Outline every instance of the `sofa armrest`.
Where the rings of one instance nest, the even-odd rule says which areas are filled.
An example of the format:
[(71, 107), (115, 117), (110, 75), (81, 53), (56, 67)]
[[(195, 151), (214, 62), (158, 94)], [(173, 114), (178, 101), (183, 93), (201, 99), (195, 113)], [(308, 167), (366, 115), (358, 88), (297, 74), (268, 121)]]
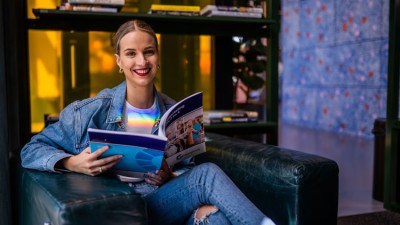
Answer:
[(248, 197), (254, 203), (267, 215), (273, 219), (277, 224), (293, 224), (310, 225), (315, 224), (336, 225), (338, 200), (338, 166), (335, 161), (319, 156), (250, 141), (238, 139), (211, 133), (207, 133), (207, 152), (196, 157), (196, 163), (212, 162), (220, 166), (227, 174)]
[(20, 214), (20, 224), (35, 224), (42, 225), (46, 223), (53, 225), (93, 224), (97, 225), (120, 224), (147, 224), (146, 206), (143, 198), (132, 190), (129, 186), (108, 175), (93, 177), (81, 174), (73, 173), (60, 174), (29, 170), (22, 167), (19, 172)]

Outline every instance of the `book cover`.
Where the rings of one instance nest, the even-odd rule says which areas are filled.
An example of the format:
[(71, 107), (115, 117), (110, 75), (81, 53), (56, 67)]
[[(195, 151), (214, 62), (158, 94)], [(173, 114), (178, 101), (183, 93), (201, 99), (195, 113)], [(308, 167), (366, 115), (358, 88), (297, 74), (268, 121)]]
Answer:
[(213, 17), (233, 17), (250, 18), (262, 18), (262, 14), (261, 13), (245, 12), (226, 11), (222, 11), (215, 10), (211, 11), (208, 11), (203, 14), (202, 15), (202, 16)]
[(123, 6), (125, 4), (125, 0), (68, 0), (68, 3), (73, 4), (81, 4), (98, 5), (114, 5)]
[(174, 5), (156, 4), (152, 4), (150, 10), (151, 11), (173, 11), (190, 12), (200, 12), (200, 6), (181, 5)]
[(100, 157), (103, 157), (119, 154), (123, 155), (120, 162), (112, 170), (129, 172), (129, 175), (142, 178), (145, 173), (150, 172), (154, 172), (160, 168), (164, 157), (170, 167), (185, 159), (196, 155), (205, 152), (205, 136), (203, 123), (202, 92), (198, 92), (178, 102), (166, 112), (160, 120), (158, 127), (158, 135), (146, 134), (141, 134), (119, 131), (112, 131), (89, 128), (88, 131), (90, 142), (90, 147), (92, 152), (103, 146), (107, 145), (111, 148)]
[(101, 158), (119, 154), (123, 155), (123, 157), (119, 163), (113, 167), (114, 170), (131, 171), (139, 173), (154, 172), (161, 167), (164, 151), (167, 140), (166, 138), (148, 134), (137, 134), (133, 133), (103, 130), (89, 128), (88, 132), (90, 139), (90, 147), (92, 152), (104, 146), (110, 146), (109, 150), (102, 154)]
[(208, 5), (204, 7), (203, 7), (200, 12), (201, 15), (205, 14), (211, 11), (220, 11), (239, 12), (245, 12), (258, 13), (263, 14), (263, 10), (262, 8), (250, 7), (246, 7), (228, 6), (222, 6), (212, 5)]

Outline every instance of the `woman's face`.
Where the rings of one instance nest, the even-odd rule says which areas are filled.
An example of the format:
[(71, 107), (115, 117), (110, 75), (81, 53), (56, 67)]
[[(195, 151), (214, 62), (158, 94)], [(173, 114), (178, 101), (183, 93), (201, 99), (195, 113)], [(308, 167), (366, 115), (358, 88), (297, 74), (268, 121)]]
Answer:
[(159, 55), (157, 50), (156, 43), (152, 36), (145, 32), (139, 31), (134, 31), (127, 34), (121, 38), (120, 43), (120, 53), (118, 56), (116, 53), (116, 59), (117, 63), (124, 73), (127, 81), (129, 83), (135, 87), (153, 87), (153, 80), (157, 72), (158, 61)]

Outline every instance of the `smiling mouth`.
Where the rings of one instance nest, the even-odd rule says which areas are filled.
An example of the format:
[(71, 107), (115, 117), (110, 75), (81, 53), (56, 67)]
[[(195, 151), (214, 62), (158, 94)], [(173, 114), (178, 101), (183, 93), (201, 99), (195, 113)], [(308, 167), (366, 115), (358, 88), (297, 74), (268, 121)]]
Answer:
[(145, 76), (152, 70), (149, 68), (145, 68), (147, 69), (141, 69), (131, 70), (134, 72), (138, 75), (141, 76)]

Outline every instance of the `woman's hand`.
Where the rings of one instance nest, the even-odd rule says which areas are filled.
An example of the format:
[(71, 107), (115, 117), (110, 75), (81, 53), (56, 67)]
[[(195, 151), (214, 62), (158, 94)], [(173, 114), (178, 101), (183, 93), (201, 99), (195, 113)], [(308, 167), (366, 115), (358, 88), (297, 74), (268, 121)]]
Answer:
[(81, 173), (93, 176), (103, 173), (107, 171), (120, 161), (123, 155), (117, 155), (106, 157), (107, 158), (98, 159), (98, 157), (109, 149), (108, 145), (100, 148), (91, 154), (90, 147), (89, 147), (84, 150), (80, 154), (66, 158), (60, 161), (60, 163), (64, 168), (74, 172)]
[(147, 173), (146, 176), (145, 181), (151, 185), (160, 186), (167, 182), (174, 177), (174, 175), (171, 170), (167, 162), (163, 158), (161, 169), (156, 171), (155, 173)]

